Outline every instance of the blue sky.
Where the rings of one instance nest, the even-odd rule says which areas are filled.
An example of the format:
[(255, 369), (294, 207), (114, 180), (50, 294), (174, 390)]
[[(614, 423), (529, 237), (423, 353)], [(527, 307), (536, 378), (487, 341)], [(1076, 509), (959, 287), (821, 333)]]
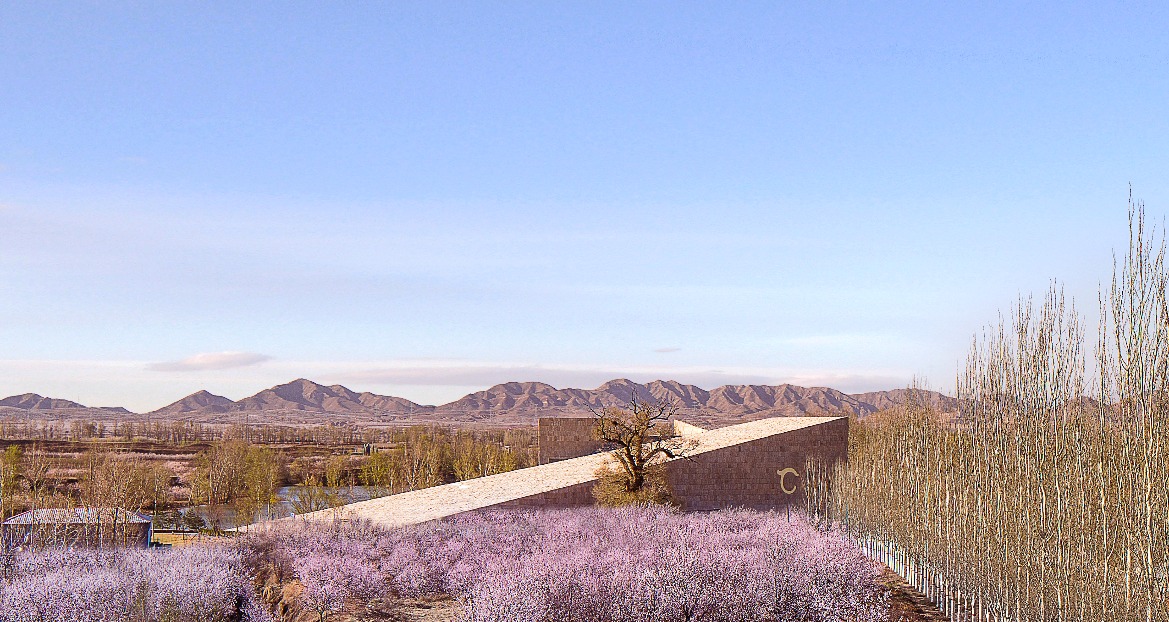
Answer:
[(1097, 284), (1110, 278), (1112, 249), (1124, 250), (1128, 185), (1160, 223), (1169, 206), (1169, 46), (1165, 5), (1090, 6), (815, 3), (89, 3), (0, 5), (0, 395), (30, 391), (91, 403), (153, 409), (203, 387), (234, 399), (299, 376), (436, 404), (507, 379), (590, 387), (612, 377), (670, 378), (702, 385), (790, 382), (859, 391), (904, 386), (915, 374), (948, 391), (974, 333), (1017, 299), (1059, 277), (1083, 307), (1094, 307)]

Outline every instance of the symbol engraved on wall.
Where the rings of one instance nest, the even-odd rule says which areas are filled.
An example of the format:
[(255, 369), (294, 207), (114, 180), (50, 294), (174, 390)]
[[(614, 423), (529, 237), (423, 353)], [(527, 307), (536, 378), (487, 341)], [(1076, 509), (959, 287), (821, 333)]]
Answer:
[(776, 471), (780, 478), (780, 488), (784, 493), (789, 495), (795, 493), (797, 489), (794, 484), (789, 490), (786, 483), (786, 477), (791, 474), (797, 478), (799, 477), (799, 472), (795, 469), (790, 467)]

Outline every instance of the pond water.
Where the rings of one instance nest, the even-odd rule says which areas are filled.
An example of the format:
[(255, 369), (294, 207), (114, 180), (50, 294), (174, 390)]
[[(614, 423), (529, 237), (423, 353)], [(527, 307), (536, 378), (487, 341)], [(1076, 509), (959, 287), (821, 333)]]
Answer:
[(278, 501), (265, 508), (261, 509), (257, 516), (241, 516), (230, 506), (215, 506), (201, 505), (180, 509), (179, 513), (196, 523), (201, 519), (208, 528), (229, 529), (260, 521), (287, 517), (294, 514), (294, 501), (298, 496), (313, 492), (318, 495), (338, 498), (346, 503), (368, 500), (385, 492), (375, 488), (362, 486), (342, 487), (317, 487), (316, 491), (310, 491), (309, 487), (297, 486), (289, 486), (278, 489), (277, 494)]

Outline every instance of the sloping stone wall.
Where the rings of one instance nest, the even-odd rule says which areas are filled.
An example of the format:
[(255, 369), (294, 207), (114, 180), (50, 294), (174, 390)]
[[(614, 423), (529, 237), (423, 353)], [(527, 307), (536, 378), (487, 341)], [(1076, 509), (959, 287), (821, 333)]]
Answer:
[(595, 505), (595, 500), (591, 493), (596, 480), (590, 481), (551, 491), (536, 494), (505, 502), (491, 507), (500, 508), (563, 508)]
[(674, 433), (685, 439), (695, 438), (707, 430), (704, 428), (688, 423), (684, 421), (675, 419), (673, 422)]
[(708, 510), (730, 507), (744, 507), (761, 510), (782, 508), (792, 504), (802, 504), (804, 499), (804, 475), (807, 457), (814, 456), (828, 463), (847, 458), (848, 419), (838, 418), (812, 426), (744, 442), (672, 461), (667, 466), (667, 475), (676, 497), (686, 510)]

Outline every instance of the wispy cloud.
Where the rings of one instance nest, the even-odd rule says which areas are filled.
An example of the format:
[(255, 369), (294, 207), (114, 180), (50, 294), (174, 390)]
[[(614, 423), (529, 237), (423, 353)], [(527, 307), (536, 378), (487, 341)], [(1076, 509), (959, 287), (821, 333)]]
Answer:
[(148, 364), (146, 368), (152, 371), (169, 372), (176, 372), (221, 370), (251, 366), (271, 360), (270, 356), (257, 353), (232, 351), (212, 353), (201, 353), (176, 361), (170, 361)]
[(662, 347), (654, 349), (654, 353), (672, 353), (677, 352), (682, 349), (678, 347)]

